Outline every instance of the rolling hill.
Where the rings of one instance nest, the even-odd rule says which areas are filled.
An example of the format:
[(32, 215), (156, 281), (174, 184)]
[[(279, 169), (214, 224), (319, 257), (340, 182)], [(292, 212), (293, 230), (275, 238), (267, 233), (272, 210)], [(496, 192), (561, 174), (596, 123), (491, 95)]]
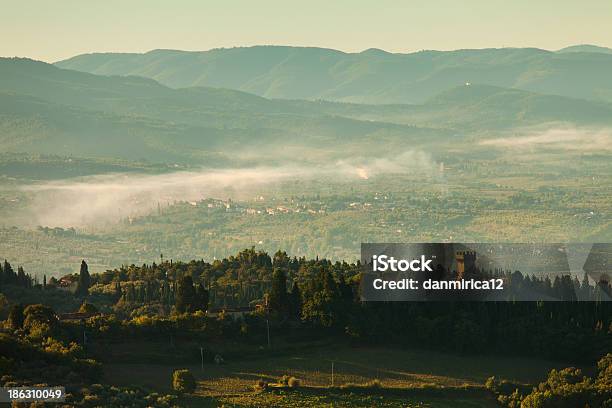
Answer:
[(602, 47), (598, 46), (589, 44), (583, 44), (581, 45), (577, 45), (566, 47), (557, 51), (559, 53), (582, 52), (597, 53), (612, 54), (612, 48)]
[(173, 89), (147, 78), (98, 75), (65, 69), (29, 59), (0, 59), (0, 152), (65, 155), (69, 156), (215, 165), (238, 165), (246, 156), (251, 164), (284, 160), (292, 155), (303, 160), (320, 161), (403, 148), (408, 143), (414, 147), (451, 141), (460, 134), (560, 122), (583, 126), (612, 126), (612, 104), (485, 85), (461, 85), (445, 89), (421, 104), (372, 105), (319, 101), (271, 99), (235, 90), (205, 87)]
[(450, 88), (467, 83), (488, 85), (577, 98), (612, 101), (612, 55), (600, 52), (566, 52), (554, 52), (531, 48), (517, 48), (441, 51), (424, 51), (407, 54), (394, 54), (375, 49), (366, 50), (360, 53), (346, 53), (330, 49), (280, 46), (256, 46), (195, 52), (171, 50), (156, 50), (143, 54), (85, 54), (55, 63), (59, 67), (103, 75), (135, 75), (150, 78), (173, 88), (208, 86), (240, 90), (269, 98), (323, 100), (378, 104), (399, 103), (419, 104)]
[[(360, 143), (372, 143), (378, 136), (399, 140), (406, 137), (423, 137), (445, 133), (437, 130), (419, 129), (410, 125), (368, 121), (328, 114), (316, 103), (297, 104), (267, 99), (237, 91), (210, 88), (170, 89), (151, 80), (133, 77), (108, 77), (60, 69), (51, 65), (26, 59), (0, 59), (0, 140), (3, 152), (70, 155), (85, 157), (103, 157), (215, 165), (230, 164), (242, 153), (252, 156), (267, 146), (294, 146), (319, 149), (323, 144), (359, 148)], [(338, 152), (334, 149), (321, 149), (328, 156)], [(260, 161), (274, 162), (275, 157), (261, 157)]]

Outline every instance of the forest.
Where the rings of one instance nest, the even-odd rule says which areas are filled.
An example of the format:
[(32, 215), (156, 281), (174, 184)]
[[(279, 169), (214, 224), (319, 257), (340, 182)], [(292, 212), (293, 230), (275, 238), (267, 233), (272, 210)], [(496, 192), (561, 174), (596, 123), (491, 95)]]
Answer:
[[(611, 291), (608, 281), (593, 285), (564, 277), (541, 280), (514, 272), (505, 277), (513, 285), (540, 284), (560, 294), (570, 290), (575, 294), (566, 302), (360, 302), (359, 295), (360, 264), (291, 257), (281, 250), (272, 255), (250, 248), (222, 260), (184, 262), (162, 259), (157, 263), (124, 266), (104, 272), (89, 274), (87, 263), (82, 260), (79, 272), (39, 282), (19, 267), (16, 273), (8, 260), (3, 263), (0, 276), (2, 316), (2, 380), (5, 386), (13, 383), (63, 385), (69, 390), (69, 402), (75, 406), (94, 406), (132, 395), (131, 406), (181, 406), (201, 397), (215, 407), (219, 397), (203, 397), (190, 369), (177, 375), (166, 395), (150, 388), (122, 389), (106, 383), (105, 370), (117, 363), (111, 350), (119, 344), (163, 343), (171, 345), (173, 356), (151, 358), (150, 351), (136, 349), (124, 358), (132, 363), (180, 365), (201, 357), (202, 368), (244, 359), (258, 361), (287, 353), (286, 343), (299, 342), (299, 349), (348, 347), (357, 350), (361, 348), (420, 349), (469, 356), (476, 355), (538, 357), (571, 363), (576, 366), (555, 368), (539, 385), (519, 383), (496, 375), (478, 385), (429, 391), (443, 395), (475, 393), (509, 407), (607, 406), (612, 400), (611, 376), (612, 350), (612, 303), (603, 301), (578, 301), (596, 290)], [(299, 388), (308, 391), (307, 378), (277, 383), (262, 379), (253, 382), (252, 394)], [(369, 384), (383, 393), (408, 392), (406, 387), (384, 387), (385, 377), (380, 386)], [(599, 364), (598, 372), (592, 379), (583, 375), (581, 369)], [(195, 342), (199, 347), (180, 347)]]

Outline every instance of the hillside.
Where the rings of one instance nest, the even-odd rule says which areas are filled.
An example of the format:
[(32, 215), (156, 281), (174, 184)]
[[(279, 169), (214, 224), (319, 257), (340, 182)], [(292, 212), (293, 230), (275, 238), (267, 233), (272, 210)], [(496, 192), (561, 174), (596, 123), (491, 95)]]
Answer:
[(57, 154), (70, 156), (118, 158), (132, 160), (147, 160), (163, 162), (181, 161), (190, 162), (213, 158), (204, 151), (192, 151), (207, 146), (212, 152), (222, 132), (225, 145), (231, 146), (232, 140), (241, 136), (240, 132), (227, 130), (223, 132), (217, 129), (172, 124), (149, 118), (118, 115), (114, 113), (84, 109), (73, 106), (63, 105), (28, 96), (0, 93), (0, 142), (2, 146), (1, 152), (23, 152), (41, 154)]
[[(382, 135), (397, 140), (410, 135), (417, 137), (436, 135), (438, 131), (423, 131), (412, 126), (358, 120), (325, 113), (319, 105), (307, 103), (305, 107), (283, 101), (275, 101), (237, 91), (207, 88), (171, 89), (147, 79), (101, 76), (60, 69), (48, 64), (22, 59), (0, 59), (0, 121), (2, 152), (16, 152), (114, 158), (219, 165), (235, 164), (242, 152), (254, 157), (253, 149), (276, 145), (317, 148), (323, 143), (330, 143), (334, 146), (346, 145), (344, 152), (363, 148), (360, 143), (370, 144)], [(320, 152), (324, 156), (336, 155), (336, 149)], [(258, 157), (259, 161), (274, 162), (274, 157)]]
[(85, 54), (55, 63), (59, 67), (104, 75), (135, 75), (154, 79), (173, 88), (207, 86), (236, 89), (270, 98), (297, 99), (318, 99), (362, 103), (422, 103), (442, 91), (468, 82), (570, 97), (612, 101), (612, 55), (589, 52), (552, 52), (533, 48), (518, 49), (514, 48), (444, 51), (425, 51), (407, 54), (393, 54), (373, 49), (357, 53), (346, 53), (330, 49), (274, 46), (257, 46), (194, 52), (171, 50), (156, 50), (143, 54)]
[(581, 125), (607, 125), (612, 124), (612, 104), (589, 101), (551, 95), (545, 95), (513, 89), (509, 89), (483, 85), (457, 87), (444, 92), (432, 98), (425, 103), (430, 119), (456, 127), (478, 127), (482, 128), (503, 127), (512, 127), (518, 124), (530, 124), (552, 122), (566, 122)]
[(402, 146), (408, 141), (414, 146), (444, 142), (463, 130), (474, 132), (560, 122), (578, 125), (609, 126), (612, 121), (612, 106), (608, 103), (584, 100), (484, 85), (461, 85), (445, 89), (420, 105), (370, 105), (316, 101), (269, 99), (240, 91), (206, 87), (173, 89), (146, 78), (98, 75), (58, 68), (50, 64), (24, 59), (0, 59), (0, 121), (2, 152), (67, 155), (89, 157), (215, 165), (235, 165), (245, 158), (265, 163), (286, 159), (283, 155), (257, 155), (263, 149), (290, 149), (300, 157), (316, 161), (369, 153)]
[(602, 47), (598, 46), (589, 44), (581, 44), (583, 45), (578, 45), (566, 47), (557, 51), (559, 53), (582, 52), (601, 53), (608, 54), (612, 54), (612, 48)]

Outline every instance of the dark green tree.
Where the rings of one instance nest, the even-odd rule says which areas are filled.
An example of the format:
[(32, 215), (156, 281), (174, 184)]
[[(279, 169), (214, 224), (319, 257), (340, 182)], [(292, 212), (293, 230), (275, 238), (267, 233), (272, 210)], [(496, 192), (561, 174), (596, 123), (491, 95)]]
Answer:
[(289, 298), (290, 313), (290, 317), (298, 320), (301, 319), (302, 301), (302, 296), (297, 282), (294, 282), (292, 288)]
[(54, 311), (51, 307), (45, 305), (39, 304), (34, 304), (26, 307), (23, 312), (24, 317), (23, 328), (30, 329), (37, 325), (46, 325), (50, 328), (54, 328), (57, 324), (58, 320), (56, 315)]
[(11, 328), (11, 329), (15, 330), (23, 327), (24, 319), (24, 305), (19, 303), (12, 306), (9, 312), (8, 318), (8, 322)]
[(79, 277), (77, 286), (76, 295), (84, 297), (89, 294), (89, 289), (91, 282), (91, 277), (88, 270), (88, 264), (83, 259), (80, 268)]
[(272, 285), (270, 293), (269, 302), (270, 311), (284, 317), (289, 310), (288, 309), (287, 276), (281, 268), (275, 268), (272, 277)]
[(200, 283), (197, 288), (196, 293), (198, 301), (198, 304), (197, 309), (202, 311), (205, 312), (208, 310), (209, 298), (209, 293), (206, 289), (202, 283)]
[(196, 291), (194, 287), (192, 277), (187, 275), (182, 277), (179, 283), (177, 290), (175, 304), (177, 313), (181, 313), (192, 312), (196, 310), (197, 300), (197, 296)]

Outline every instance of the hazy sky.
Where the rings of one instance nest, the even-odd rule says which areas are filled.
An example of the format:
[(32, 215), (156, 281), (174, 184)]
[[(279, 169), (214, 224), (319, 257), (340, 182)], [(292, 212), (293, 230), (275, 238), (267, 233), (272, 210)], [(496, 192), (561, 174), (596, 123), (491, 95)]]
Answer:
[(194, 50), (247, 45), (270, 44), (317, 46), (353, 51), (375, 47), (394, 52), (406, 52), (423, 49), (444, 49), (522, 46), (557, 49), (574, 44), (589, 43), (612, 47), (612, 0), (374, 0), (370, 1), (354, 0), (220, 0), (105, 0), (97, 1), (75, 0), (2, 0), (0, 19), (0, 56), (26, 56), (47, 61), (54, 61), (87, 52), (142, 52), (158, 48)]

